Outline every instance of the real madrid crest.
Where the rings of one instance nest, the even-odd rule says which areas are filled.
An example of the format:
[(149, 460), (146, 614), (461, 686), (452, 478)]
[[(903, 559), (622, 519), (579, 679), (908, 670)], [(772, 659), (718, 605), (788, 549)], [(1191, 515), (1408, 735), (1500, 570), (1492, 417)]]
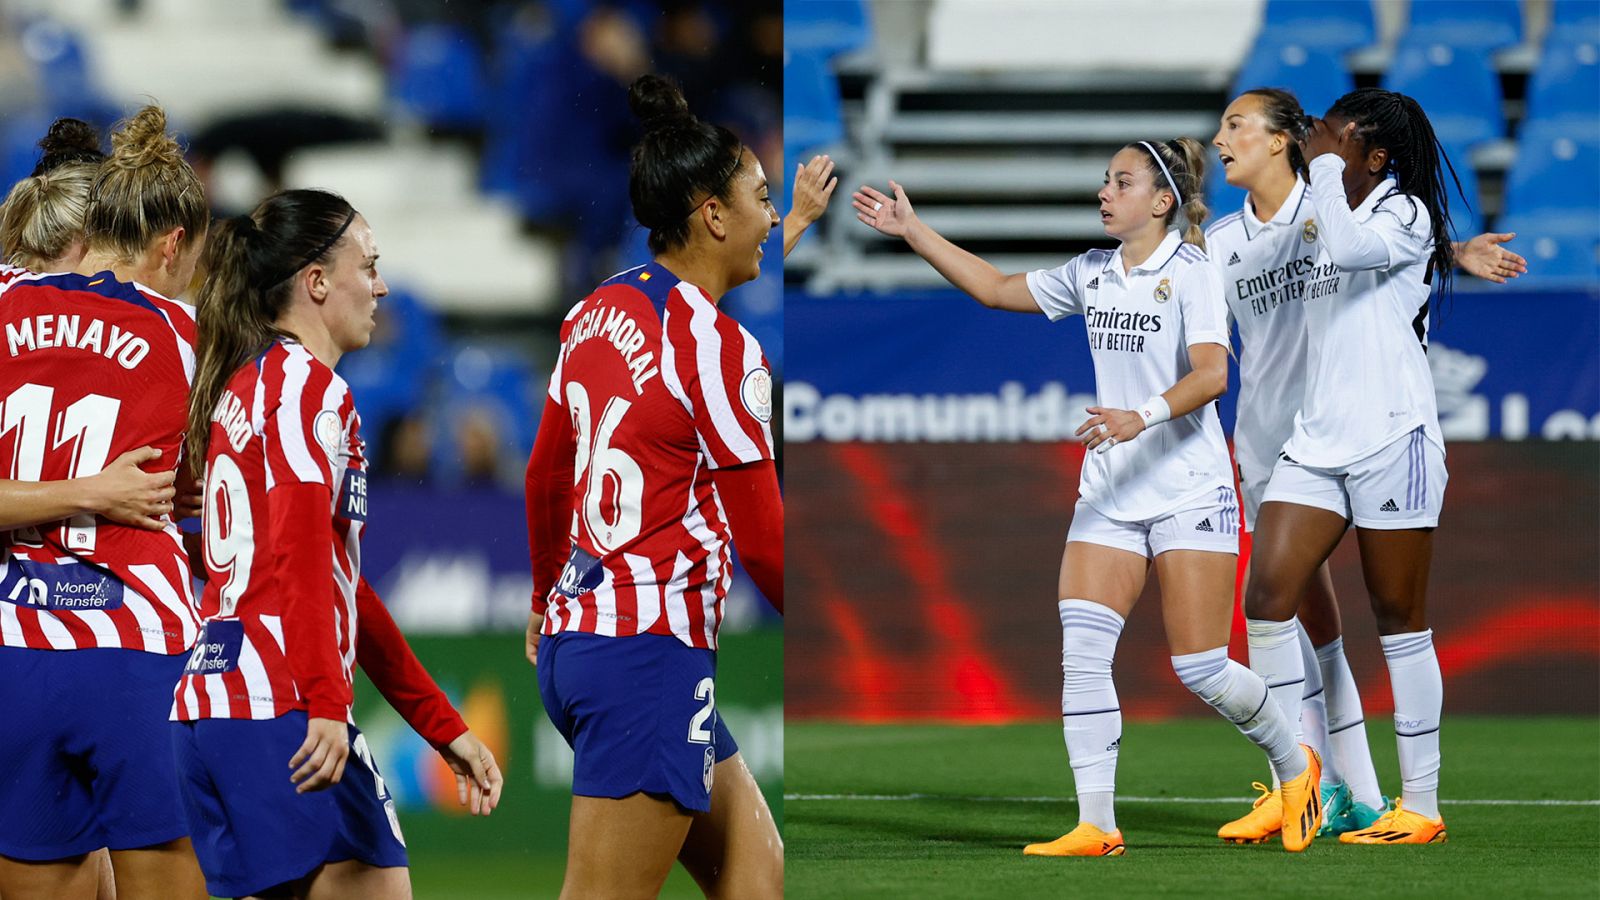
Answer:
[(1162, 278), (1158, 285), (1154, 290), (1154, 299), (1159, 303), (1165, 303), (1171, 298), (1171, 287), (1169, 278)]
[(1307, 243), (1312, 243), (1316, 241), (1318, 234), (1316, 224), (1314, 219), (1308, 219), (1303, 226), (1303, 240)]

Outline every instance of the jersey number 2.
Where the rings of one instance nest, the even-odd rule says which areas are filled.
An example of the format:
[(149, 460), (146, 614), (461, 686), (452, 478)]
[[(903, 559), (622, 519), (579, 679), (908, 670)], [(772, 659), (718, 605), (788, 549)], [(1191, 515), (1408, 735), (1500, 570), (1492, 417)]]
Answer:
[[(569, 382), (566, 387), (567, 404), (574, 421), (577, 443), (574, 483), (580, 486), (582, 517), (590, 536), (601, 551), (612, 551), (638, 536), (642, 527), (642, 500), (644, 492), (644, 475), (638, 463), (623, 449), (611, 446), (611, 441), (622, 420), (631, 407), (631, 403), (620, 397), (610, 398), (594, 428), (592, 445), (590, 435), (590, 403), (586, 389), (579, 382)], [(612, 500), (614, 518), (607, 517), (602, 501), (609, 495)]]

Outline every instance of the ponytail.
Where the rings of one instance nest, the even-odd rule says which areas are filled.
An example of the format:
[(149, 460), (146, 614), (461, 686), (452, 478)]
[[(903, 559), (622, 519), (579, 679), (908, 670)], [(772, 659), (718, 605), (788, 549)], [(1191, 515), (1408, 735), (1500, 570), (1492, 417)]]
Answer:
[(295, 338), (276, 324), (292, 302), (296, 273), (331, 256), (356, 211), (340, 196), (319, 190), (290, 190), (266, 198), (252, 213), (218, 223), (207, 242), (202, 263), (206, 276), (199, 291), (196, 306), (197, 331), (196, 370), (190, 396), (186, 445), (190, 458), (204, 462), (207, 452), (211, 415), (234, 372), (267, 349), (278, 338)]
[(1196, 139), (1182, 136), (1167, 146), (1175, 146), (1183, 161), (1183, 167), (1189, 175), (1190, 187), (1184, 196), (1183, 211), (1188, 222), (1188, 226), (1183, 235), (1183, 242), (1195, 245), (1204, 251), (1205, 245), (1203, 224), (1211, 212), (1204, 201), (1203, 180), (1205, 161), (1205, 149)]

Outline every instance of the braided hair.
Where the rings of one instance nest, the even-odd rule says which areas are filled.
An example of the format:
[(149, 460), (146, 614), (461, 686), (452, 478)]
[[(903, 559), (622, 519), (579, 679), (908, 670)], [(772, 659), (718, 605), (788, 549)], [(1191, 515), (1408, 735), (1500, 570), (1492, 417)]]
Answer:
[(1448, 293), (1455, 260), (1451, 241), (1447, 191), (1442, 172), (1447, 169), (1459, 195), (1461, 191), (1459, 178), (1433, 130), (1429, 120), (1417, 101), (1406, 95), (1377, 88), (1362, 88), (1340, 97), (1327, 112), (1327, 116), (1340, 116), (1357, 124), (1355, 133), (1367, 148), (1382, 148), (1387, 151), (1387, 169), (1397, 180), (1396, 192), (1420, 198), (1430, 217), (1433, 241), (1428, 280), (1438, 276), (1440, 296)]

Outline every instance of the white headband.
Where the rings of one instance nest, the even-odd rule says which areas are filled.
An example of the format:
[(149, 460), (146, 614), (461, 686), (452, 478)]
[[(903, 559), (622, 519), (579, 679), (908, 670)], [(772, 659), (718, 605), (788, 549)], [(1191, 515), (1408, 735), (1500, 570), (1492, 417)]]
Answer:
[(1140, 141), (1141, 145), (1145, 147), (1152, 155), (1157, 162), (1175, 196), (1177, 205), (1183, 207), (1183, 201), (1181, 193), (1176, 186), (1175, 182), (1164, 162), (1155, 148), (1151, 146), (1148, 142)]

